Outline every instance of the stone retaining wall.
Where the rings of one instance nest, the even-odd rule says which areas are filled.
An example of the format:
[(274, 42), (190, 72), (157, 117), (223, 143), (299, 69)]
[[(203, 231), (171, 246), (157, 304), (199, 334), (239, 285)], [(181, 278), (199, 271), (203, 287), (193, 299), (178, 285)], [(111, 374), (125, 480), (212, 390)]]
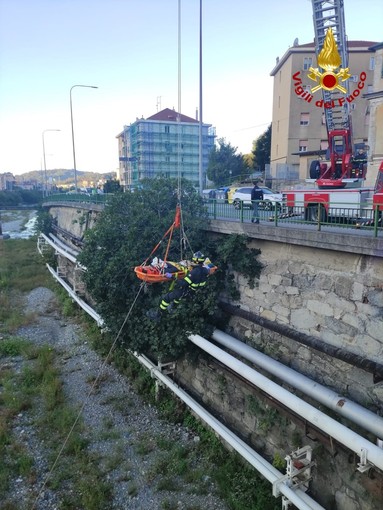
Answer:
[[(330, 345), (341, 347), (356, 354), (381, 363), (383, 358), (383, 265), (379, 258), (293, 246), (264, 241), (253, 241), (254, 247), (261, 249), (260, 260), (264, 266), (258, 283), (254, 289), (250, 289), (245, 278), (237, 275), (236, 279), (240, 290), (240, 306), (265, 318), (288, 326), (298, 331), (309, 334)], [(261, 336), (254, 336), (260, 329), (247, 321), (233, 317), (229, 326), (235, 335), (241, 338), (257, 338), (261, 348), (274, 357), (292, 366), (304, 374), (310, 374), (317, 380), (347, 394), (364, 405), (368, 404), (383, 413), (383, 383), (373, 385), (372, 375), (269, 331), (263, 330)]]

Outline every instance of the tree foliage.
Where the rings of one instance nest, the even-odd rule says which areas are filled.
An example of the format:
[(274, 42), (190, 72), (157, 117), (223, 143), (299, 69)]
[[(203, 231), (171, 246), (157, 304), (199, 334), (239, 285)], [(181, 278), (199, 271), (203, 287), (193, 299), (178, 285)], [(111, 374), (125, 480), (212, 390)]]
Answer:
[(104, 194), (105, 193), (114, 193), (121, 192), (123, 191), (122, 186), (121, 186), (119, 181), (115, 179), (110, 179), (106, 181), (103, 187)]
[(237, 148), (232, 147), (230, 143), (226, 143), (224, 138), (222, 138), (217, 140), (218, 146), (214, 146), (209, 157), (209, 162), (207, 170), (207, 177), (218, 186), (224, 185), (233, 182), (236, 178), (240, 177), (242, 178), (249, 175), (249, 169), (245, 160), (242, 154), (236, 154)]
[(272, 125), (270, 124), (266, 131), (261, 135), (253, 143), (254, 147), (252, 152), (254, 157), (254, 169), (258, 169), (263, 172), (265, 171), (265, 165), (270, 163), (271, 143)]
[(42, 195), (41, 191), (33, 190), (26, 190), (19, 188), (17, 188), (11, 191), (0, 191), (0, 205), (3, 206), (33, 205), (41, 203), (42, 199)]
[[(143, 182), (142, 188), (133, 192), (116, 194), (113, 200), (100, 216), (96, 226), (87, 233), (85, 246), (79, 259), (87, 268), (84, 279), (87, 286), (111, 332), (117, 333), (130, 309), (129, 317), (121, 336), (123, 344), (134, 350), (141, 352), (152, 352), (160, 356), (177, 354), (182, 351), (187, 340), (187, 331), (204, 332), (206, 314), (213, 313), (216, 301), (214, 284), (203, 290), (204, 296), (193, 300), (188, 299), (181, 303), (174, 317), (164, 317), (158, 324), (146, 317), (146, 312), (153, 308), (158, 309), (161, 298), (168, 290), (169, 284), (144, 285), (135, 275), (134, 268), (146, 260), (173, 222), (177, 203), (177, 183), (173, 180), (161, 178)], [(208, 222), (201, 198), (191, 185), (185, 182), (182, 186), (181, 202), (182, 206), (182, 218), (188, 242), (195, 251), (200, 250), (207, 254), (207, 242), (203, 227)], [(191, 247), (181, 254), (180, 231), (175, 231), (167, 260), (177, 261), (183, 258), (191, 258)], [(152, 255), (164, 258), (167, 239), (161, 243), (159, 250)]]
[[(233, 278), (228, 278), (227, 271), (232, 268), (241, 267), (248, 271), (247, 276), (255, 278), (259, 273), (260, 265), (246, 265), (242, 259), (255, 259), (258, 252), (246, 249), (246, 241), (228, 242), (229, 236), (225, 236), (225, 242), (216, 242), (205, 229), (208, 219), (202, 199), (189, 182), (183, 182), (181, 195), (182, 217), (187, 244), (186, 250), (181, 253), (180, 231), (175, 231), (167, 260), (179, 261), (183, 258), (190, 258), (194, 251), (200, 250), (220, 267), (209, 279), (207, 285), (181, 301), (173, 315), (166, 312), (158, 323), (147, 317), (146, 312), (151, 309), (158, 309), (161, 299), (169, 290), (169, 283), (145, 285), (135, 276), (134, 267), (144, 262), (173, 222), (177, 203), (177, 183), (173, 180), (160, 178), (144, 181), (142, 189), (133, 192), (117, 194), (104, 210), (94, 228), (87, 232), (85, 246), (78, 259), (88, 269), (84, 274), (84, 281), (112, 335), (117, 335), (126, 318), (128, 318), (120, 336), (121, 344), (132, 350), (153, 354), (161, 359), (179, 356), (189, 346), (188, 336), (191, 332), (209, 337), (216, 316), (220, 320), (218, 309), (219, 294), (226, 289), (230, 292), (234, 289)], [(167, 240), (163, 240), (158, 251), (151, 255), (164, 258)]]

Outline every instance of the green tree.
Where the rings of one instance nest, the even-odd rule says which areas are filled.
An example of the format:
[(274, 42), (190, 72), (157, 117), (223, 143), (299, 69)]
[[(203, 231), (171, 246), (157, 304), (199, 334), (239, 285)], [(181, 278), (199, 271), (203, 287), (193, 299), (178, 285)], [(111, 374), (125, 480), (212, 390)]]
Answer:
[(207, 177), (214, 182), (216, 186), (226, 185), (240, 178), (243, 178), (249, 174), (249, 169), (242, 154), (236, 154), (237, 148), (232, 147), (230, 143), (226, 143), (224, 138), (217, 139), (218, 147), (215, 145), (210, 154), (207, 172)]
[(252, 151), (254, 158), (254, 169), (263, 172), (265, 171), (265, 165), (270, 163), (271, 143), (272, 125), (270, 124), (266, 131), (261, 135), (253, 143), (253, 151)]
[[(230, 241), (218, 242), (205, 230), (208, 219), (202, 199), (190, 182), (182, 181), (181, 197), (183, 230), (174, 232), (167, 261), (176, 261), (190, 257), (194, 251), (200, 250), (220, 267), (209, 280), (206, 286), (182, 300), (173, 315), (165, 313), (160, 322), (152, 322), (145, 313), (152, 308), (158, 309), (161, 297), (169, 291), (169, 283), (143, 284), (136, 276), (134, 268), (153, 256), (164, 258), (167, 240), (163, 239), (158, 251), (152, 254), (152, 250), (159, 242), (174, 220), (178, 197), (176, 180), (159, 178), (143, 181), (143, 187), (133, 193), (117, 193), (100, 216), (94, 228), (88, 231), (85, 237), (85, 246), (79, 257), (80, 263), (86, 267), (84, 278), (88, 291), (97, 304), (97, 308), (112, 335), (117, 335), (126, 318), (126, 323), (119, 338), (122, 345), (134, 351), (150, 353), (160, 358), (177, 357), (189, 347), (188, 336), (191, 332), (209, 337), (215, 316), (224, 324), (225, 318), (219, 318), (218, 309), (219, 294), (225, 289), (234, 296), (235, 288), (233, 277), (228, 277), (229, 268), (242, 270), (246, 277), (253, 278), (259, 273), (261, 266), (256, 261), (257, 250), (248, 250), (246, 236), (225, 236)], [(180, 247), (186, 244), (186, 249)]]
[(42, 195), (41, 191), (35, 190), (26, 190), (19, 188), (17, 188), (11, 191), (0, 191), (0, 205), (5, 206), (29, 205), (33, 205), (41, 203), (42, 199)]
[(103, 187), (103, 191), (106, 193), (116, 193), (122, 191), (122, 188), (119, 181), (115, 179), (109, 179), (111, 180), (107, 180)]
[[(146, 317), (146, 312), (152, 308), (158, 308), (161, 297), (169, 291), (169, 283), (161, 284), (143, 285), (134, 272), (134, 268), (145, 261), (173, 222), (178, 201), (176, 180), (160, 178), (142, 181), (142, 188), (132, 193), (119, 193), (115, 195), (101, 215), (94, 228), (87, 232), (85, 247), (80, 256), (80, 262), (87, 267), (84, 277), (88, 290), (97, 303), (97, 307), (112, 334), (117, 334), (131, 308), (130, 314), (121, 336), (122, 343), (131, 349), (141, 352), (151, 352), (159, 356), (175, 356), (184, 350), (187, 341), (188, 330), (206, 334), (206, 317), (213, 313), (217, 302), (216, 295), (217, 291), (214, 279), (193, 299), (186, 299), (179, 305), (175, 316), (167, 316), (157, 324)], [(204, 230), (207, 220), (206, 212), (201, 198), (192, 185), (184, 180), (182, 184), (181, 200), (182, 206), (182, 221), (189, 246), (181, 255), (180, 231), (175, 230), (167, 259), (177, 261), (183, 258), (190, 258), (192, 251), (200, 250), (212, 257)], [(159, 249), (152, 256), (165, 257), (167, 239), (163, 239)]]

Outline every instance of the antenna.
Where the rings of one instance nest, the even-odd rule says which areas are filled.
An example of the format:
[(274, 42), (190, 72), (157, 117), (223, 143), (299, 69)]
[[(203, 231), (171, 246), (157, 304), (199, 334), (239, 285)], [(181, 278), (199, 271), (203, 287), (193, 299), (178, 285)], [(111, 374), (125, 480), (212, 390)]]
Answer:
[(157, 112), (161, 109), (161, 97), (163, 96), (157, 96), (157, 100), (156, 104)]

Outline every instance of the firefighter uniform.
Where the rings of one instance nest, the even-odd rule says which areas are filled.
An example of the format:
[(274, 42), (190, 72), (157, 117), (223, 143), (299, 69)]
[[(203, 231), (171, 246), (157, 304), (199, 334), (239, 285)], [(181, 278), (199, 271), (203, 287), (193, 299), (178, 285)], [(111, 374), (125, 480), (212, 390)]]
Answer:
[(209, 268), (202, 265), (205, 260), (204, 255), (200, 252), (198, 252), (193, 255), (192, 262), (197, 264), (186, 276), (183, 280), (178, 280), (176, 288), (164, 296), (160, 304), (160, 310), (162, 311), (171, 310), (173, 306), (179, 304), (180, 300), (187, 295), (196, 291), (196, 290), (205, 286), (210, 272)]

